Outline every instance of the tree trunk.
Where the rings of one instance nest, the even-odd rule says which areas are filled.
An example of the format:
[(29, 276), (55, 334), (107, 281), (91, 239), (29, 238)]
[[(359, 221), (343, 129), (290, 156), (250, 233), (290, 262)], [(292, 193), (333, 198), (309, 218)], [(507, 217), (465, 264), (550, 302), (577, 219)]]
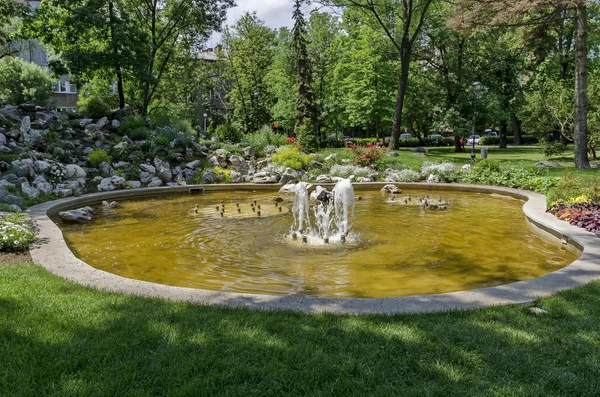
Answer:
[(521, 123), (519, 119), (517, 117), (515, 113), (511, 113), (510, 116), (514, 140), (513, 144), (516, 145), (522, 145), (522, 140)]
[(507, 148), (507, 139), (508, 123), (506, 119), (503, 119), (501, 122), (500, 134), (499, 141), (499, 148)]
[(575, 60), (575, 118), (574, 141), (574, 156), (576, 168), (590, 168), (590, 165), (587, 152), (587, 12), (586, 5), (584, 0), (579, 0), (576, 6), (576, 23), (575, 45), (576, 49)]
[(401, 60), (401, 73), (398, 91), (396, 101), (395, 113), (391, 137), (389, 145), (389, 150), (397, 150), (399, 146), (399, 139), (402, 120), (403, 106), (408, 85), (409, 70), (411, 53), (411, 46), (407, 37), (403, 38)]
[(109, 4), (109, 13), (110, 31), (114, 57), (116, 78), (117, 80), (117, 87), (119, 102), (119, 108), (122, 109), (125, 107), (125, 102), (123, 84), (122, 73), (119, 60), (119, 54), (117, 45), (115, 41), (114, 29), (115, 23), (114, 5), (112, 1)]

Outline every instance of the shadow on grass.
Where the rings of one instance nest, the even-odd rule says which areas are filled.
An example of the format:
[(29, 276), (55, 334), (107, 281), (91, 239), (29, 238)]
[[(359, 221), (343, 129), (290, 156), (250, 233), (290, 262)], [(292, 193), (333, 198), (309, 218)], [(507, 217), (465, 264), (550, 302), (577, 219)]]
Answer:
[(600, 352), (600, 284), (594, 284), (546, 299), (542, 302), (550, 308), (550, 314), (535, 317), (524, 309), (510, 306), (469, 312), (392, 316), (352, 316), (310, 315), (288, 312), (265, 312), (207, 307), (105, 293), (67, 283), (34, 266), (0, 268), (0, 316), (0, 395), (228, 395), (274, 395), (466, 395), (597, 395), (600, 391), (600, 369), (596, 363)]

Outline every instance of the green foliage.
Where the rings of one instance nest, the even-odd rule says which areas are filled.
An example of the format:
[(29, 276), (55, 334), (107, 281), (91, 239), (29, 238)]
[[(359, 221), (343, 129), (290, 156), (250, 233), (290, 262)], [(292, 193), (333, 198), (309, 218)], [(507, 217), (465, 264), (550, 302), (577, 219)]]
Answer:
[(253, 148), (255, 152), (258, 157), (264, 157), (266, 154), (265, 149), (269, 146), (279, 147), (285, 145), (286, 141), (286, 137), (282, 134), (273, 131), (269, 125), (264, 125), (258, 132), (246, 134), (243, 139), (249, 146)]
[(131, 140), (136, 141), (142, 141), (148, 139), (149, 134), (149, 130), (145, 127), (137, 127), (129, 132), (127, 135)]
[(221, 182), (226, 183), (232, 183), (233, 181), (231, 174), (234, 170), (226, 169), (217, 166), (213, 168), (213, 171), (219, 175), (218, 178)]
[(106, 162), (110, 164), (112, 158), (102, 149), (95, 148), (93, 152), (89, 154), (88, 159), (89, 163), (94, 167), (98, 167), (102, 162)]
[(304, 121), (298, 124), (296, 130), (297, 144), (304, 150), (308, 152), (316, 151), (319, 145), (319, 142), (315, 125), (314, 124), (311, 119), (304, 119)]
[(0, 58), (0, 101), (0, 106), (9, 105), (16, 105), (30, 101), (40, 105), (46, 105), (51, 97), (53, 90), (53, 83), (46, 70), (34, 64), (18, 58), (10, 57)]
[(0, 251), (20, 251), (27, 250), (34, 240), (37, 230), (35, 223), (33, 222), (28, 214), (18, 213), (0, 213)]
[[(481, 137), (479, 144), (484, 145), (490, 146), (499, 145), (500, 137), (491, 137), (485, 136), (487, 137)], [(540, 141), (538, 137), (531, 135), (522, 135), (521, 140), (522, 144), (527, 145), (534, 145), (540, 143)], [(511, 145), (514, 144), (514, 136), (507, 136), (507, 144)]]
[(193, 124), (191, 120), (187, 119), (177, 119), (173, 125), (173, 128), (178, 131), (181, 132), (191, 135), (197, 135), (197, 131), (193, 128)]
[(223, 124), (216, 127), (214, 135), (222, 142), (238, 143), (241, 139), (241, 135), (237, 129), (233, 125), (229, 124)]
[(546, 195), (549, 203), (562, 201), (567, 202), (577, 197), (584, 195), (594, 196), (594, 192), (590, 189), (586, 189), (580, 178), (566, 171), (564, 176), (558, 179), (555, 188)]
[(283, 147), (273, 154), (272, 161), (276, 164), (291, 168), (295, 170), (300, 170), (307, 167), (310, 164), (311, 158), (310, 156), (299, 152), (299, 150), (294, 147)]
[(488, 171), (489, 172), (499, 172), (500, 170), (500, 164), (498, 160), (486, 158), (475, 163), (475, 168), (478, 169), (484, 169)]
[(352, 163), (361, 166), (368, 166), (373, 165), (382, 157), (384, 153), (383, 149), (379, 149), (372, 145), (365, 148), (357, 145), (351, 145), (348, 150), (350, 150), (353, 154)]
[(133, 116), (128, 116), (123, 119), (118, 129), (119, 133), (124, 136), (126, 135), (131, 138), (129, 135), (132, 131), (141, 129), (146, 127), (146, 121), (144, 117), (139, 115), (131, 115)]
[(267, 78), (273, 59), (273, 43), (275, 36), (273, 31), (264, 25), (263, 21), (258, 18), (256, 12), (245, 12), (231, 28), (226, 29), (223, 35), (225, 50), (222, 54), (226, 65), (224, 72), (224, 79), (233, 82), (233, 87), (228, 93), (229, 102), (233, 110), (233, 118), (242, 133), (254, 132), (262, 125), (270, 123), (271, 119), (270, 111), (273, 101), (269, 94)]
[(563, 143), (559, 141), (552, 141), (542, 140), (541, 144), (542, 144), (544, 155), (549, 158), (550, 157), (563, 155), (569, 148)]
[(104, 79), (97, 79), (84, 85), (80, 90), (77, 103), (78, 108), (80, 113), (87, 117), (94, 118), (100, 118), (109, 114), (111, 110), (118, 107), (118, 100), (110, 82)]
[(532, 170), (513, 167), (498, 171), (483, 167), (476, 167), (469, 172), (463, 173), (461, 179), (462, 182), (477, 184), (501, 186), (515, 188), (524, 189), (546, 194), (552, 191), (558, 184), (560, 178), (548, 177), (544, 177), (536, 170)]

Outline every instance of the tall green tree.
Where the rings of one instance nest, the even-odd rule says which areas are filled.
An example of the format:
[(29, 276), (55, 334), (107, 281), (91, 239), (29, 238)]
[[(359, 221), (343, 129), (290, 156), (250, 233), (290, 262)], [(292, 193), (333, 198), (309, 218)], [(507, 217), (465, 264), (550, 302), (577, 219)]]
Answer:
[(336, 46), (336, 41), (341, 34), (338, 18), (328, 13), (312, 10), (307, 25), (307, 35), (308, 39), (307, 48), (312, 67), (313, 77), (313, 91), (316, 114), (317, 130), (321, 142), (325, 142), (327, 133), (337, 131), (341, 123), (340, 115), (341, 109), (335, 95), (334, 78), (334, 68), (340, 56), (340, 48)]
[(83, 81), (100, 75), (113, 74), (118, 87), (120, 106), (125, 104), (125, 84), (132, 86), (129, 91), (130, 101), (134, 102), (140, 113), (146, 115), (167, 70), (172, 66), (175, 53), (181, 48), (198, 48), (212, 30), (218, 29), (225, 17), (226, 8), (233, 5), (233, 0), (207, 0), (200, 2), (192, 0), (47, 0), (42, 2), (35, 19), (35, 32), (42, 42), (60, 56), (50, 65), (59, 72), (66, 72)]
[(28, 15), (28, 8), (25, 4), (18, 3), (14, 0), (2, 0), (0, 3), (0, 59), (16, 54), (18, 52), (19, 48), (17, 40), (24, 38), (23, 31), (19, 28), (25, 18), (26, 19)]
[(246, 12), (238, 19), (235, 24), (226, 30), (223, 37), (224, 49), (222, 53), (222, 60), (226, 63), (225, 78), (231, 82), (232, 88), (228, 96), (234, 121), (244, 133), (255, 132), (263, 125), (271, 122), (270, 110), (273, 103), (273, 99), (270, 93), (267, 77), (273, 61), (275, 32), (264, 25), (264, 22), (257, 17), (256, 12), (250, 13)]
[(379, 29), (392, 43), (400, 62), (400, 69), (391, 138), (389, 147), (392, 151), (398, 148), (400, 132), (403, 121), (403, 112), (405, 99), (409, 84), (410, 67), (416, 42), (420, 38), (423, 26), (429, 15), (430, 7), (436, 0), (323, 0), (326, 4), (355, 9), (371, 17), (369, 25)]
[(574, 47), (575, 69), (574, 112), (575, 116), (574, 131), (574, 149), (575, 167), (580, 168), (590, 168), (589, 160), (587, 154), (587, 109), (588, 105), (587, 90), (588, 36), (588, 6), (597, 2), (592, 0), (517, 0), (510, 2), (500, 2), (493, 0), (458, 0), (455, 16), (455, 25), (466, 27), (486, 25), (521, 25), (544, 24), (557, 19), (557, 12), (569, 8), (574, 10)]
[(351, 10), (347, 10), (343, 27), (347, 34), (340, 36), (338, 46), (340, 57), (335, 68), (335, 86), (339, 93), (339, 102), (344, 112), (347, 127), (357, 127), (367, 131), (368, 135), (383, 137), (393, 123), (395, 87), (399, 66), (397, 62), (388, 54), (393, 50), (385, 38), (365, 24), (360, 22), (361, 15)]
[(295, 0), (293, 18), (295, 22), (292, 31), (292, 45), (296, 63), (297, 84), (296, 117), (295, 131), (299, 144), (306, 150), (313, 150), (317, 149), (319, 142), (316, 127), (316, 112), (312, 84), (312, 73), (311, 64), (308, 55), (306, 37), (306, 26), (304, 16), (301, 9), (302, 0)]
[(296, 99), (298, 94), (297, 90), (291, 89), (296, 83), (296, 76), (294, 56), (292, 50), (292, 36), (290, 31), (287, 27), (282, 27), (277, 31), (276, 44), (274, 48), (274, 53), (273, 62), (266, 78), (268, 83), (271, 94), (275, 99), (270, 111), (274, 123), (278, 124), (285, 132), (290, 132), (294, 131), (295, 125), (295, 117)]

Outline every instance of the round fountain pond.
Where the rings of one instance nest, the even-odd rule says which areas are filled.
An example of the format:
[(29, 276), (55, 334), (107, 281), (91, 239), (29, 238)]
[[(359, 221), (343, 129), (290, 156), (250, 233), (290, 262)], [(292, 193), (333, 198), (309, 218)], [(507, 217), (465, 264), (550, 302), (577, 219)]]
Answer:
[[(120, 208), (107, 209), (97, 206), (99, 213), (92, 224), (69, 224), (58, 222), (69, 246), (76, 256), (95, 268), (124, 277), (168, 285), (231, 292), (347, 298), (378, 298), (451, 292), (495, 286), (538, 277), (566, 266), (577, 258), (578, 253), (561, 246), (560, 242), (539, 235), (528, 223), (522, 211), (523, 201), (494, 195), (462, 192), (442, 192), (442, 198), (451, 204), (443, 211), (424, 210), (419, 205), (405, 205), (399, 200), (394, 201), (377, 191), (356, 193), (362, 199), (355, 202), (353, 229), (344, 244), (334, 236), (328, 244), (312, 240), (307, 244), (290, 238), (290, 225), (294, 222), (291, 203), (284, 202), (280, 211), (273, 201), (274, 192), (246, 191), (211, 192), (205, 195), (178, 195), (120, 202)], [(418, 197), (429, 192), (416, 190), (402, 193)]]

